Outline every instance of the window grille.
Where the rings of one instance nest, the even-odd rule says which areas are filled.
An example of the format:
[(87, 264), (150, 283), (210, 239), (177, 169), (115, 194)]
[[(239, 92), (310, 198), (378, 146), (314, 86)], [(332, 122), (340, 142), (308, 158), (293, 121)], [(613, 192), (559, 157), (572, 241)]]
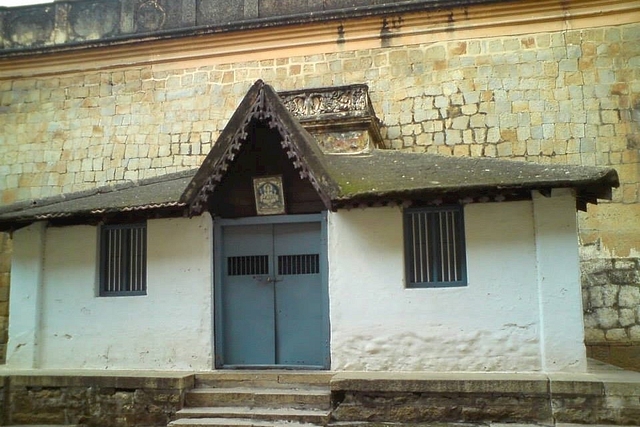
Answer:
[(146, 264), (147, 242), (146, 223), (139, 223), (135, 224), (111, 225), (102, 225), (100, 240), (100, 296), (145, 295), (147, 287), (146, 280)]
[(444, 207), (411, 209), (405, 211), (404, 219), (405, 237), (405, 248), (407, 283), (407, 287), (436, 287), (465, 286), (467, 281), (466, 274), (466, 261), (463, 218), (463, 211), (461, 206), (448, 206)]
[(291, 275), (314, 274), (318, 274), (320, 269), (319, 264), (319, 254), (304, 254), (300, 255), (282, 255), (278, 257), (278, 275)]
[(269, 274), (268, 255), (255, 255), (253, 256), (233, 256), (227, 258), (227, 274), (230, 276), (253, 275), (265, 275)]

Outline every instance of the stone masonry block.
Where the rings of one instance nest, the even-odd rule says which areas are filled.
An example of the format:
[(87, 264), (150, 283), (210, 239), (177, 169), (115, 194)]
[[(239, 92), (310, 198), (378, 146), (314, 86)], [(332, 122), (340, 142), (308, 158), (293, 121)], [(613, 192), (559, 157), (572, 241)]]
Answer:
[(636, 324), (636, 320), (635, 311), (633, 308), (622, 308), (624, 309), (620, 309), (619, 321), (621, 326), (624, 327), (628, 327)]
[(633, 308), (640, 305), (640, 288), (636, 286), (621, 286), (618, 297), (618, 305), (621, 307)]
[(463, 130), (468, 128), (469, 122), (469, 117), (467, 116), (458, 116), (460, 117), (455, 117), (452, 121), (451, 127), (452, 129), (456, 129)]
[(608, 341), (618, 342), (627, 340), (628, 336), (625, 329), (621, 328), (616, 328), (608, 330), (605, 333), (605, 339)]
[(454, 145), (462, 143), (462, 134), (460, 130), (450, 129), (449, 129), (445, 131), (446, 140), (446, 144), (449, 145)]
[(601, 328), (608, 329), (618, 326), (618, 314), (616, 310), (612, 308), (605, 307), (601, 308), (595, 310), (597, 321)]
[(617, 284), (632, 284), (639, 283), (639, 279), (640, 275), (638, 271), (632, 270), (614, 270), (609, 272), (609, 277), (612, 283)]

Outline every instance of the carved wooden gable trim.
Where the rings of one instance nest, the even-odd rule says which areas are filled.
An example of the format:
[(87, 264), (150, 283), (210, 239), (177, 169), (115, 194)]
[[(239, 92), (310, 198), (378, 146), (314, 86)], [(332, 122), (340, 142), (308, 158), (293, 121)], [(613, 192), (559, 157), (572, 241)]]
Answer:
[[(331, 197), (338, 187), (330, 178), (323, 165), (322, 154), (313, 139), (291, 115), (273, 89), (259, 80), (254, 85), (245, 98), (216, 143), (198, 172), (183, 194), (181, 200), (187, 203), (190, 215), (197, 215), (203, 212), (211, 195), (222, 179), (248, 137), (248, 127), (253, 120), (265, 123), (272, 129), (276, 129), (281, 137), (281, 145), (302, 179), (307, 179), (316, 191), (327, 209), (331, 209)], [(252, 92), (258, 91), (252, 99)]]

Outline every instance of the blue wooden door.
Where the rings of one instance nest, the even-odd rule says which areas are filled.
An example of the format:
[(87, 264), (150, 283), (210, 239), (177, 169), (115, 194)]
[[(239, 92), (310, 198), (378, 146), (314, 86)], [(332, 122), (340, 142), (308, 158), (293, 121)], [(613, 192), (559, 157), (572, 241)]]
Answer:
[(222, 346), (224, 366), (287, 367), (327, 367), (326, 297), (322, 271), (321, 222), (297, 222), (292, 223), (260, 224), (222, 227), (223, 244), (221, 300), (223, 339)]

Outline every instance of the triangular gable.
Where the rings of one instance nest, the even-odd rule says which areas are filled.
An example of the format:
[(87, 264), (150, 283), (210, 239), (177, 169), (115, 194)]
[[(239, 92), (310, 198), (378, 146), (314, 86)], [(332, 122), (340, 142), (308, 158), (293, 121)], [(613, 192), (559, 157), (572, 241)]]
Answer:
[(330, 176), (325, 163), (324, 156), (312, 135), (306, 131), (287, 109), (274, 89), (259, 79), (249, 90), (239, 105), (229, 122), (220, 135), (212, 149), (182, 195), (180, 201), (187, 204), (191, 216), (202, 213), (205, 208), (207, 201), (223, 178), (248, 136), (247, 128), (253, 120), (265, 123), (271, 128), (276, 129), (282, 138), (281, 145), (295, 169), (299, 171), (300, 177), (309, 181), (317, 192), (326, 209), (331, 209), (331, 200), (340, 189)]

